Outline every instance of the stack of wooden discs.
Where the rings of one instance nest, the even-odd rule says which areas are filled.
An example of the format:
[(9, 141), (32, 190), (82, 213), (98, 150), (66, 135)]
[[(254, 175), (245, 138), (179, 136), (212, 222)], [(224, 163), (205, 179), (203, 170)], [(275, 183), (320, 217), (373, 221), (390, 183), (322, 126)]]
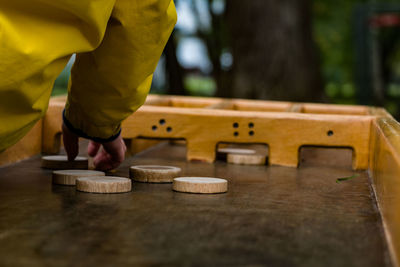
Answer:
[(251, 155), (256, 154), (256, 151), (252, 149), (236, 148), (226, 147), (228, 148), (219, 148), (217, 151), (217, 157), (223, 160), (226, 160), (228, 154), (238, 154)]
[(84, 170), (56, 170), (58, 171), (53, 171), (52, 179), (54, 184), (65, 185), (75, 185), (76, 183), (76, 179), (81, 177), (98, 176), (105, 176), (105, 173), (100, 171)]
[(266, 163), (266, 155), (263, 155), (256, 152), (257, 151), (252, 149), (234, 148), (221, 148), (217, 150), (217, 154), (218, 158), (225, 160), (229, 163), (231, 164), (250, 165), (265, 165)]
[(41, 162), (41, 164), (42, 168), (53, 169), (61, 170), (72, 169), (88, 169), (88, 158), (79, 156), (74, 159), (74, 161), (68, 161), (68, 160), (67, 156), (63, 155), (52, 155), (50, 156), (43, 156)]
[(266, 156), (258, 154), (228, 154), (227, 157), (227, 162), (232, 164), (247, 165), (265, 165), (266, 163)]
[(170, 166), (150, 165), (140, 165), (136, 166), (130, 166), (130, 177), (135, 181), (141, 182), (156, 183), (171, 183), (175, 177), (177, 177), (180, 175), (181, 169), (177, 167)]

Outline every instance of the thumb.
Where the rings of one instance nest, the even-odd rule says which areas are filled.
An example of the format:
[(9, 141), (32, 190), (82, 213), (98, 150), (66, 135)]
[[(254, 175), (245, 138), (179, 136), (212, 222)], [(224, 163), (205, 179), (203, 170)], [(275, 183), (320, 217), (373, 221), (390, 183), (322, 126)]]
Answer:
[(96, 155), (98, 152), (101, 146), (101, 144), (93, 141), (89, 141), (88, 148), (88, 155), (92, 157), (96, 156)]
[(78, 141), (79, 137), (68, 129), (63, 123), (62, 127), (63, 139), (64, 147), (67, 153), (68, 159), (69, 161), (73, 161), (75, 159), (78, 154), (79, 150)]

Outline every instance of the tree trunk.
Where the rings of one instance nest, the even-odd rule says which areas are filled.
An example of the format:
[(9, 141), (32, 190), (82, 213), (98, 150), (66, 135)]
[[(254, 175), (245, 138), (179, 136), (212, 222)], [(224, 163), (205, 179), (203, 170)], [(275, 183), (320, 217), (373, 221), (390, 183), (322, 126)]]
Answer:
[(167, 94), (176, 95), (184, 95), (185, 93), (183, 82), (183, 70), (179, 63), (177, 59), (176, 50), (176, 46), (174, 37), (174, 33), (172, 33), (164, 49), (164, 52), (166, 60), (166, 68), (168, 79), (168, 85)]
[(220, 84), (219, 96), (294, 101), (323, 101), (323, 85), (315, 45), (312, 38), (311, 9), (310, 0), (253, 0), (249, 1), (233, 0), (227, 0), (226, 12), (228, 27), (230, 31), (232, 51), (234, 64), (229, 74), (230, 80), (224, 84)]

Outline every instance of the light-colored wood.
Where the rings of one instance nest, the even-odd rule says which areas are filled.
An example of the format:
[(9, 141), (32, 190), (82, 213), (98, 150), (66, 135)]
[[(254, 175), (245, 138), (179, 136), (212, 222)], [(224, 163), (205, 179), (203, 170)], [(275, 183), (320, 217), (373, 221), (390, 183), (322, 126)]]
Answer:
[(227, 155), (227, 162), (231, 164), (246, 165), (265, 165), (266, 163), (266, 157), (265, 155), (253, 154), (237, 154), (231, 153)]
[(383, 220), (384, 228), (391, 253), (393, 263), (399, 267), (400, 253), (400, 165), (400, 124), (391, 117), (383, 116), (374, 121), (371, 131), (371, 143), (370, 164), (369, 169), (370, 175), (373, 181), (373, 186), (379, 209)]
[(93, 193), (119, 193), (130, 192), (132, 188), (131, 184), (131, 180), (127, 178), (110, 176), (93, 176), (91, 177), (81, 177), (76, 179), (76, 189), (79, 191)]
[[(270, 162), (277, 165), (292, 166), (298, 166), (298, 151), (301, 146), (306, 145), (341, 147), (352, 147), (355, 152), (354, 169), (366, 169), (368, 164), (369, 131), (372, 117), (368, 116), (303, 114), (290, 113), (254, 112), (242, 112), (227, 110), (185, 109), (144, 106), (123, 123), (125, 137), (130, 138), (142, 137), (157, 138), (182, 138), (187, 140), (187, 159), (192, 160), (199, 160), (209, 162), (213, 162), (215, 158), (215, 147), (219, 142), (237, 143), (253, 143), (268, 144), (270, 148)], [(161, 118), (165, 121), (165, 125), (156, 125)], [(253, 129), (248, 127), (250, 123), (254, 125)], [(238, 128), (233, 127), (234, 123), (238, 123)], [(157, 129), (153, 130), (155, 124)]]
[(141, 182), (156, 183), (172, 183), (173, 179), (179, 176), (181, 172), (181, 168), (171, 166), (149, 165), (140, 165), (136, 166), (130, 166), (130, 178), (135, 181)]
[(244, 155), (255, 154), (256, 152), (256, 151), (252, 149), (236, 148), (231, 147), (227, 147), (225, 148), (219, 148), (217, 152), (217, 153), (222, 154), (246, 154)]
[(76, 157), (74, 161), (68, 161), (68, 160), (67, 156), (63, 155), (50, 155), (48, 156), (43, 156), (41, 162), (41, 166), (42, 168), (51, 169), (61, 170), (72, 169), (88, 169), (88, 158), (80, 156)]
[(290, 112), (292, 112), (301, 113), (303, 109), (303, 105), (299, 103), (295, 103), (293, 104), (289, 107), (287, 111)]
[(289, 102), (267, 101), (257, 100), (252, 100), (240, 99), (238, 100), (233, 100), (232, 102), (234, 105), (234, 110), (243, 111), (255, 111), (274, 112), (283, 112), (287, 110), (292, 104)]
[(304, 113), (325, 114), (350, 115), (368, 115), (369, 111), (368, 107), (364, 106), (353, 106), (347, 105), (327, 104), (323, 104), (307, 103), (302, 105), (302, 110), (300, 111)]
[(218, 178), (204, 177), (178, 177), (173, 180), (173, 190), (175, 191), (187, 193), (198, 193), (203, 194), (218, 193), (222, 193), (227, 192), (228, 188), (228, 184), (227, 180)]
[(1, 166), (19, 161), (28, 158), (41, 152), (42, 140), (42, 120), (38, 121), (34, 127), (29, 131), (27, 135), (22, 138), (19, 142), (0, 153), (0, 166)]
[(217, 151), (217, 158), (226, 162), (228, 154), (232, 153), (235, 154), (255, 154), (256, 152), (255, 150), (251, 149), (242, 148), (236, 147), (220, 147), (222, 146), (226, 146), (229, 144), (219, 144), (218, 147), (219, 147)]
[(392, 118), (393, 120), (393, 116), (389, 113), (383, 108), (379, 107), (369, 107), (369, 114), (377, 117), (381, 117)]
[(58, 171), (53, 171), (52, 176), (52, 181), (54, 184), (63, 185), (75, 185), (76, 183), (76, 179), (81, 177), (98, 176), (105, 176), (105, 173), (100, 171), (86, 170), (56, 170)]
[[(148, 138), (177, 139), (185, 139), (187, 143), (187, 159), (212, 162), (217, 158), (215, 149), (218, 143), (224, 142), (231, 143), (256, 143), (269, 145), (269, 164), (298, 167), (298, 157), (300, 146), (348, 147), (354, 149), (353, 169), (366, 169), (368, 164), (370, 129), (372, 121), (377, 117), (373, 115), (345, 115), (349, 113), (368, 113), (368, 107), (362, 107), (327, 105), (327, 109), (334, 110), (330, 113), (346, 113), (340, 115), (287, 112), (277, 112), (290, 110), (294, 103), (252, 100), (230, 100), (238, 110), (230, 110), (207, 108), (230, 101), (225, 99), (178, 97), (165, 96), (166, 100), (182, 106), (184, 101), (188, 101), (187, 106), (202, 106), (210, 104), (204, 108), (198, 108), (145, 105), (124, 121), (122, 134), (125, 139)], [(58, 107), (59, 101), (54, 106), (49, 108), (52, 112), (46, 116), (45, 125), (48, 121), (52, 126), (46, 126), (46, 137), (43, 141), (44, 151), (51, 150), (57, 146), (57, 139), (61, 129), (54, 120), (60, 121), (62, 108)], [(303, 104), (308, 108), (321, 109), (321, 105)], [(246, 111), (250, 109), (259, 111)]]

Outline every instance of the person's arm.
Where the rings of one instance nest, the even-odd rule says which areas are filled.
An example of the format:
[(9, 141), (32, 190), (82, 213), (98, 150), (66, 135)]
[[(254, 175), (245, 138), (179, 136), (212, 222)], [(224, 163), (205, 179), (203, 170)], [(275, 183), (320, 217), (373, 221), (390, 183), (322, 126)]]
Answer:
[(0, 152), (14, 144), (23, 137), (46, 112), (54, 81), (67, 63), (71, 55), (76, 52), (92, 51), (99, 46), (103, 38), (107, 24), (115, 4), (115, 0), (81, 0), (77, 1), (65, 0), (32, 0), (28, 1), (0, 1)]
[[(159, 0), (143, 1), (121, 0), (116, 2), (115, 6), (108, 24), (104, 38), (100, 46), (92, 52), (77, 54), (76, 61), (72, 70), (67, 104), (65, 108), (64, 118), (65, 128), (76, 135), (82, 136), (95, 141), (96, 145), (92, 143), (89, 147), (89, 151), (92, 155), (96, 154), (95, 159), (96, 167), (102, 169), (106, 166), (116, 166), (121, 159), (118, 155), (124, 146), (120, 137), (121, 122), (140, 107), (144, 102), (151, 85), (153, 73), (166, 43), (176, 22), (176, 14), (173, 0)], [(76, 156), (76, 141), (67, 141), (65, 147), (70, 159)], [(104, 147), (97, 153), (100, 144)]]

